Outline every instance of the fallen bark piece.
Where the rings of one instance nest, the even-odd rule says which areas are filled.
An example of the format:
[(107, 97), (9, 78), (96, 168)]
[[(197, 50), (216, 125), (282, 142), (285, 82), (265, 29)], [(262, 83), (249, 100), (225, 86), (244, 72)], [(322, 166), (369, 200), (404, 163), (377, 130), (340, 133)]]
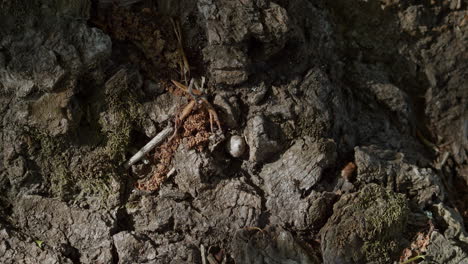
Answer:
[(159, 133), (149, 142), (142, 148), (124, 164), (125, 168), (128, 168), (140, 160), (146, 154), (164, 141), (169, 135), (173, 133), (174, 129), (173, 127), (167, 127)]

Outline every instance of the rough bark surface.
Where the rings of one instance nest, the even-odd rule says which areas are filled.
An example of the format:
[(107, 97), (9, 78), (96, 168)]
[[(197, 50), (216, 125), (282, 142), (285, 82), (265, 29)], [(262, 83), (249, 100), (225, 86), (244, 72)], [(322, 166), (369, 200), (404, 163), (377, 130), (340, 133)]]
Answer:
[[(82, 0), (64, 1), (42, 0), (0, 0), (0, 209), (0, 263), (398, 263), (420, 255), (420, 263), (468, 263), (468, 51), (468, 2), (464, 0), (431, 1), (291, 0), (151, 0)], [(123, 164), (155, 135), (176, 119), (190, 99), (170, 83), (189, 75), (197, 79), (206, 76), (206, 97), (218, 114), (224, 129), (211, 132), (203, 104), (196, 104), (192, 113), (182, 123), (176, 137), (127, 170)], [(153, 192), (140, 191), (137, 184), (170, 170)], [(190, 67), (185, 69), (183, 52)]]

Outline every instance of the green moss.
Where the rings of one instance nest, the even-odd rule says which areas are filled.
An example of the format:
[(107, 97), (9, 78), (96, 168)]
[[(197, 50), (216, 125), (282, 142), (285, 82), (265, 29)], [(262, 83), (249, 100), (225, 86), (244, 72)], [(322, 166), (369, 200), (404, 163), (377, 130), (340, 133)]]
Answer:
[(360, 192), (359, 199), (359, 203), (356, 204), (356, 209), (365, 211), (367, 229), (363, 230), (363, 235), (365, 234), (373, 236), (376, 234), (383, 235), (384, 237), (395, 232), (395, 228), (400, 229), (400, 227), (405, 225), (407, 216), (409, 211), (404, 194), (397, 194), (387, 190), (375, 184), (369, 184)]
[(363, 245), (362, 250), (365, 254), (366, 258), (368, 262), (387, 263), (392, 263), (392, 259), (391, 253), (398, 251), (398, 244), (394, 241), (386, 241), (376, 240), (374, 241), (366, 241)]
[(315, 138), (328, 137), (322, 132), (326, 131), (325, 132), (329, 130), (329, 126), (325, 123), (320, 123), (316, 122), (317, 117), (304, 116), (302, 115), (298, 118), (297, 123), (297, 130), (296, 128), (294, 132), (298, 135), (294, 135), (294, 137), (301, 136), (311, 136), (311, 137)]
[[(391, 258), (391, 254), (398, 249), (397, 237), (402, 235), (406, 225), (409, 209), (404, 195), (395, 193), (375, 184), (371, 184), (363, 188), (358, 197), (358, 202), (349, 210), (355, 210), (360, 212), (364, 223), (358, 226), (357, 232), (364, 241), (364, 245), (362, 251), (366, 257), (367, 261), (378, 261), (380, 263), (387, 263)], [(381, 260), (386, 259), (386, 261)]]
[[(112, 186), (112, 182), (119, 179), (122, 172), (121, 165), (125, 159), (125, 155), (131, 140), (131, 132), (140, 122), (141, 107), (132, 93), (125, 86), (119, 91), (106, 91), (98, 90), (83, 105), (86, 109), (82, 122), (87, 127), (83, 136), (81, 126), (73, 127), (73, 131), (69, 131), (67, 135), (50, 136), (47, 131), (42, 131), (38, 128), (30, 129), (29, 134), (37, 147), (30, 149), (29, 155), (36, 157), (37, 163), (43, 176), (49, 185), (49, 191), (52, 196), (59, 197), (64, 200), (73, 200), (93, 196), (101, 197), (104, 202), (110, 195), (114, 195), (115, 191)], [(93, 137), (93, 140), (85, 139), (80, 137)]]
[(120, 120), (118, 125), (106, 131), (107, 143), (106, 141), (105, 151), (111, 159), (119, 161), (123, 161), (125, 152), (130, 142), (131, 123), (127, 121), (128, 116), (121, 112), (117, 114), (117, 118)]
[[(30, 153), (38, 158), (42, 174), (48, 181), (50, 194), (55, 197), (59, 197), (63, 200), (72, 200), (76, 198), (78, 194), (93, 196), (97, 195), (104, 198), (108, 197), (112, 192), (110, 185), (112, 177), (117, 177), (118, 165), (107, 157), (106, 153), (102, 148), (97, 148), (88, 152), (76, 147), (69, 146), (67, 141), (59, 137), (52, 137), (45, 134), (35, 133), (35, 141), (39, 143), (38, 153)], [(71, 164), (71, 156), (83, 156), (83, 163)]]
[(126, 89), (122, 89), (116, 91), (107, 89), (106, 94), (106, 100), (108, 109), (107, 113), (113, 118), (113, 122), (106, 122), (100, 121), (103, 131), (106, 135), (107, 140), (105, 149), (110, 158), (117, 161), (123, 162), (125, 157), (125, 153), (130, 142), (131, 132), (133, 127), (138, 125), (142, 122), (140, 116), (142, 116), (141, 106), (136, 99), (133, 93)]
[(343, 247), (349, 246), (350, 238), (356, 239), (362, 243), (360, 250), (353, 252), (351, 258), (355, 261), (361, 263), (391, 263), (399, 249), (399, 241), (403, 236), (409, 212), (409, 209), (404, 195), (395, 193), (375, 184), (370, 184), (365, 186), (358, 194), (351, 194), (345, 199), (341, 199), (336, 205), (340, 216), (334, 224), (337, 230), (339, 245)]
[(70, 185), (72, 176), (66, 167), (63, 160), (59, 160), (55, 159), (54, 161), (53, 159), (52, 165), (55, 169), (50, 172), (52, 172), (51, 177), (51, 189), (53, 192), (54, 196), (55, 196), (61, 197), (65, 199), (69, 198), (67, 197), (70, 192)]
[(67, 199), (73, 182), (70, 171), (68, 169), (68, 165), (64, 155), (63, 156), (64, 150), (61, 146), (63, 145), (59, 137), (55, 138), (52, 137), (33, 129), (31, 135), (35, 142), (39, 143), (39, 153), (30, 153), (30, 155), (38, 156), (41, 170), (44, 177), (48, 179), (50, 186), (50, 191), (53, 196), (62, 198), (63, 199)]
[(288, 122), (284, 122), (283, 120), (277, 121), (273, 119), (273, 123), (274, 122), (280, 125), (285, 137), (286, 141), (291, 141), (298, 136), (299, 133), (296, 128), (292, 123)]
[(92, 180), (89, 179), (82, 182), (81, 187), (82, 192), (87, 195), (94, 196), (107, 197), (112, 194), (112, 189), (110, 186), (111, 181), (111, 177), (115, 176), (114, 172), (110, 170), (109, 170), (107, 171), (106, 171), (105, 175), (100, 175), (102, 176)]

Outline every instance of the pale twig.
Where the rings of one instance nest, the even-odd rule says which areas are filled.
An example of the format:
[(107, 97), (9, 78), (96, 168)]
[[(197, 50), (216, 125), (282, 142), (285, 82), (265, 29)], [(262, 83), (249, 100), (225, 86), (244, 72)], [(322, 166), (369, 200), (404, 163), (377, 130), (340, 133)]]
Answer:
[(180, 72), (182, 76), (182, 78), (187, 84), (187, 77), (190, 76), (190, 68), (187, 57), (186, 56), (183, 47), (183, 43), (182, 34), (181, 30), (180, 23), (172, 18), (170, 18), (178, 43), (179, 62), (178, 63), (180, 68)]
[(450, 154), (449, 152), (444, 152), (444, 155), (443, 153), (441, 161), (437, 164), (436, 168), (440, 170), (444, 166), (447, 161)]
[(155, 137), (142, 148), (124, 164), (124, 168), (128, 168), (137, 162), (141, 159), (150, 151), (163, 142), (174, 130), (173, 126), (169, 126), (156, 135)]
[[(138, 151), (138, 149), (134, 148), (130, 148), (129, 151), (129, 153), (133, 155), (137, 153)], [(151, 162), (145, 157), (144, 157), (141, 159), (144, 164), (148, 164)]]
[(202, 262), (202, 264), (207, 264), (206, 261), (206, 257), (205, 253), (206, 254), (204, 245), (202, 244), (201, 243), (200, 247)]
[(434, 144), (425, 138), (419, 130), (416, 130), (416, 134), (419, 138), (423, 144), (432, 149), (436, 152), (439, 153), (440, 151), (438, 147)]
[(207, 258), (208, 262), (211, 264), (218, 264), (218, 263), (212, 254), (209, 254)]
[(175, 168), (172, 168), (167, 174), (166, 178), (168, 178), (175, 174), (176, 170)]
[(408, 260), (401, 263), (399, 264), (408, 264), (417, 260), (422, 259), (423, 259), (424, 261), (425, 257), (424, 255), (420, 255), (416, 256), (412, 258), (408, 259)]

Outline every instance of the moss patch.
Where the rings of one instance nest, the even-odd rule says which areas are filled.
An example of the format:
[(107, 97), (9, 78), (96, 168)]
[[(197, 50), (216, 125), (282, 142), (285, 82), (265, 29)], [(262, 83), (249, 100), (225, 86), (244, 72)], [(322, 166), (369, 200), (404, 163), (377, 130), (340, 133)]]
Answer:
[(124, 162), (125, 156), (125, 152), (129, 146), (132, 127), (141, 123), (140, 117), (142, 114), (141, 106), (138, 102), (135, 95), (128, 89), (127, 74), (125, 70), (122, 70), (117, 73), (106, 83), (105, 98), (107, 109), (105, 113), (102, 113), (99, 122), (102, 126), (102, 130), (107, 138), (105, 147), (105, 151), (110, 158), (116, 161)]
[(105, 89), (97, 88), (95, 94), (80, 103), (80, 105), (87, 108), (84, 112), (83, 122), (87, 124), (86, 135), (94, 140), (83, 141), (79, 139), (80, 126), (74, 127), (64, 135), (53, 136), (47, 131), (43, 131), (37, 128), (31, 129), (28, 133), (34, 142), (34, 148), (30, 149), (29, 155), (35, 158), (41, 173), (47, 181), (50, 196), (59, 197), (63, 200), (68, 201), (80, 199), (84, 197), (99, 197), (106, 205), (108, 197), (120, 194), (120, 185), (115, 183), (119, 183), (123, 174), (122, 164), (125, 160), (125, 155), (131, 140), (131, 132), (140, 122), (141, 107), (134, 94), (128, 88), (125, 70), (121, 75), (116, 75), (106, 84)]
[(325, 239), (331, 241), (327, 246), (331, 251), (338, 252), (343, 252), (341, 257), (358, 263), (391, 263), (398, 255), (400, 246), (399, 242), (404, 235), (409, 209), (404, 195), (395, 193), (375, 184), (369, 184), (362, 189), (359, 193), (345, 195), (335, 204), (334, 213), (324, 228), (325, 235)]
[(392, 253), (398, 249), (397, 237), (403, 234), (409, 211), (404, 195), (394, 193), (385, 189), (378, 185), (374, 184), (369, 184), (359, 194), (357, 202), (348, 209), (358, 212), (362, 220), (361, 224), (356, 226), (356, 233), (364, 240), (364, 244), (362, 251), (366, 257), (367, 261), (380, 261), (384, 260), (390, 262)]

